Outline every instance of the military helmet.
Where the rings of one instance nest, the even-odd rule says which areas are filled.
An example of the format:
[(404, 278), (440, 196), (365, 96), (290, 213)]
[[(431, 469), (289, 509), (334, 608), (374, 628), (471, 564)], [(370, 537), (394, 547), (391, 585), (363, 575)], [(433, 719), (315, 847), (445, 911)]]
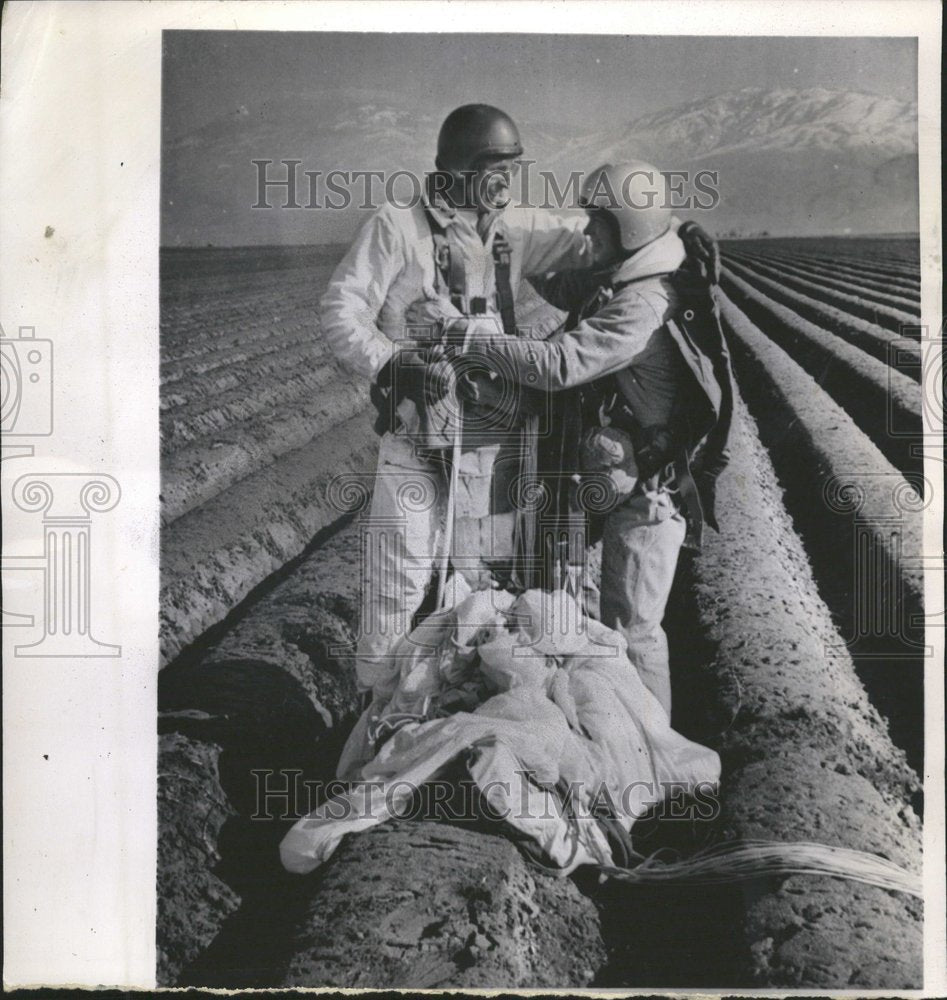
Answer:
[(477, 161), (484, 157), (516, 157), (522, 155), (523, 149), (517, 127), (509, 115), (497, 108), (486, 104), (468, 104), (460, 107), (451, 112), (443, 122), (438, 136), (436, 165), (440, 169), (456, 174), (476, 169)]
[(588, 210), (601, 210), (607, 212), (617, 224), (622, 248), (627, 251), (637, 250), (667, 232), (670, 226), (671, 212), (668, 203), (666, 183), (662, 174), (654, 167), (642, 161), (630, 161), (619, 164), (604, 164), (591, 172), (582, 186), (579, 204)]

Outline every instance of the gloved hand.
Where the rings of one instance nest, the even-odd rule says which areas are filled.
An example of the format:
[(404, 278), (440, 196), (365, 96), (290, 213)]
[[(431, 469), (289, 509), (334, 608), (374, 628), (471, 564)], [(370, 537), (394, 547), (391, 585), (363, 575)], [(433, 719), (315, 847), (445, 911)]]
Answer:
[(440, 354), (453, 354), (464, 345), (469, 319), (448, 300), (421, 298), (410, 304), (405, 313), (406, 324), (427, 329), (434, 342), (432, 346), (436, 357)]
[(619, 428), (607, 426), (589, 428), (580, 439), (579, 453), (580, 465), (583, 472), (600, 473), (606, 474), (615, 490), (617, 498), (623, 499), (631, 494), (637, 484), (639, 472), (636, 462), (633, 444), (630, 436)]
[(456, 378), (453, 367), (447, 359), (437, 349), (413, 347), (397, 351), (379, 372), (370, 390), (370, 399), (378, 414), (374, 428), (379, 435), (393, 431), (396, 425), (396, 412), (401, 401), (407, 398), (420, 407), (433, 405), (456, 391)]
[(677, 232), (684, 245), (688, 257), (696, 262), (703, 277), (707, 280), (715, 284), (719, 282), (720, 274), (720, 263), (719, 248), (716, 240), (697, 223), (692, 221), (683, 222)]
[(428, 363), (424, 373), (425, 404), (430, 405), (436, 404), (446, 397), (455, 393), (457, 386), (457, 379), (454, 367), (448, 359), (435, 355), (432, 351), (432, 356)]
[(634, 454), (637, 462), (639, 478), (643, 480), (649, 479), (674, 459), (674, 439), (670, 428), (663, 426), (642, 428), (635, 446)]
[(451, 324), (454, 320), (464, 320), (464, 316), (449, 300), (442, 298), (433, 299), (421, 298), (410, 304), (405, 313), (406, 322), (411, 326), (424, 327), (432, 327)]

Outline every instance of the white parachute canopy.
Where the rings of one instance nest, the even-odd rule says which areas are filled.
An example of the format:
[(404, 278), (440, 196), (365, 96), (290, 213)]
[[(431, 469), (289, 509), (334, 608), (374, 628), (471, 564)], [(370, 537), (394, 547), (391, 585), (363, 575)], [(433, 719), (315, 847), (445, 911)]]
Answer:
[(412, 802), (414, 790), (437, 777), (451, 761), (473, 749), (470, 773), (492, 810), (533, 841), (551, 864), (566, 874), (582, 864), (612, 865), (610, 844), (591, 811), (607, 797), (617, 822), (626, 831), (671, 788), (694, 793), (715, 787), (721, 770), (718, 754), (675, 733), (663, 708), (642, 683), (622, 636), (585, 615), (576, 599), (565, 591), (531, 590), (517, 596), (496, 589), (462, 593), (452, 609), (430, 616), (394, 648), (399, 665), (397, 685), (389, 697), (377, 699), (355, 726), (341, 758), (338, 776), (353, 783), (348, 793), (333, 797), (293, 826), (281, 844), (281, 858), (288, 871), (308, 873), (328, 858), (346, 833), (367, 829), (401, 813)]

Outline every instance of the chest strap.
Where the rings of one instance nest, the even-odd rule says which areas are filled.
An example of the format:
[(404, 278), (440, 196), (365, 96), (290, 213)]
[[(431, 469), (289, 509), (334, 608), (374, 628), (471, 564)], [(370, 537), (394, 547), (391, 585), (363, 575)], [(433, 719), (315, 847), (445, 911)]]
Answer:
[(498, 309), (500, 313), (504, 333), (511, 337), (516, 335), (516, 326), (514, 302), (511, 285), (511, 249), (507, 236), (502, 229), (498, 228), (495, 233), (492, 248), (495, 276), (495, 284)]
[[(447, 229), (436, 220), (431, 212), (426, 210), (425, 214), (428, 220), (434, 244), (435, 268), (455, 308), (464, 313), (483, 314), (486, 310), (486, 303), (484, 299), (475, 298), (468, 300), (466, 268), (462, 253), (453, 252)], [(504, 332), (508, 335), (516, 335), (515, 307), (511, 284), (511, 246), (502, 228), (498, 228), (494, 235), (492, 250), (497, 305)]]
[(467, 291), (466, 269), (462, 254), (453, 253), (446, 231), (436, 223), (432, 216), (428, 214), (434, 245), (434, 253), (435, 267), (453, 305), (461, 312), (467, 313), (466, 295)]

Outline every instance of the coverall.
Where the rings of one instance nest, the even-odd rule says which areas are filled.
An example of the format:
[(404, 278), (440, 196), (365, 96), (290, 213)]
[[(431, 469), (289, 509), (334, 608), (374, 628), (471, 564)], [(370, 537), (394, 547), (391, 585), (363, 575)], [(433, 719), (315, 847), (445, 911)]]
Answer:
[[(404, 425), (397, 433), (386, 433), (381, 439), (369, 519), (373, 540), (363, 568), (361, 618), (356, 660), (358, 686), (384, 697), (397, 681), (399, 665), (388, 655), (396, 642), (406, 634), (432, 580), (444, 526), (447, 487), (442, 467), (419, 454), (411, 435), (419, 424), (412, 403), (398, 409)], [(372, 380), (407, 335), (404, 312), (417, 299), (437, 297), (434, 239), (422, 204), (407, 209), (388, 204), (378, 209), (363, 225), (333, 275), (321, 304), (322, 332), (335, 356), (353, 373)], [(474, 212), (458, 211), (441, 199), (427, 206), (441, 225), (449, 228), (452, 253), (463, 254), (468, 296), (486, 298), (488, 314), (497, 315), (492, 244), (501, 223), (511, 249), (510, 283), (514, 296), (522, 277), (588, 265), (584, 217), (559, 216), (544, 210), (514, 206), (478, 224)]]
[[(613, 374), (639, 426), (645, 429), (668, 424), (680, 389), (688, 375), (687, 366), (664, 323), (677, 310), (677, 298), (668, 277), (686, 258), (683, 244), (673, 228), (613, 269), (608, 284), (621, 287), (594, 314), (581, 317), (573, 329), (557, 332), (543, 342), (524, 343), (487, 331), (473, 342), (470, 350), (503, 357), (522, 378), (537, 376), (544, 387), (559, 391), (576, 387)], [(686, 529), (686, 522), (668, 485), (657, 476), (641, 484), (606, 519), (602, 546), (601, 622), (623, 634), (644, 683), (670, 714), (670, 683), (667, 639), (661, 625)], [(564, 308), (576, 306), (561, 297), (569, 282), (564, 281), (553, 304)]]

